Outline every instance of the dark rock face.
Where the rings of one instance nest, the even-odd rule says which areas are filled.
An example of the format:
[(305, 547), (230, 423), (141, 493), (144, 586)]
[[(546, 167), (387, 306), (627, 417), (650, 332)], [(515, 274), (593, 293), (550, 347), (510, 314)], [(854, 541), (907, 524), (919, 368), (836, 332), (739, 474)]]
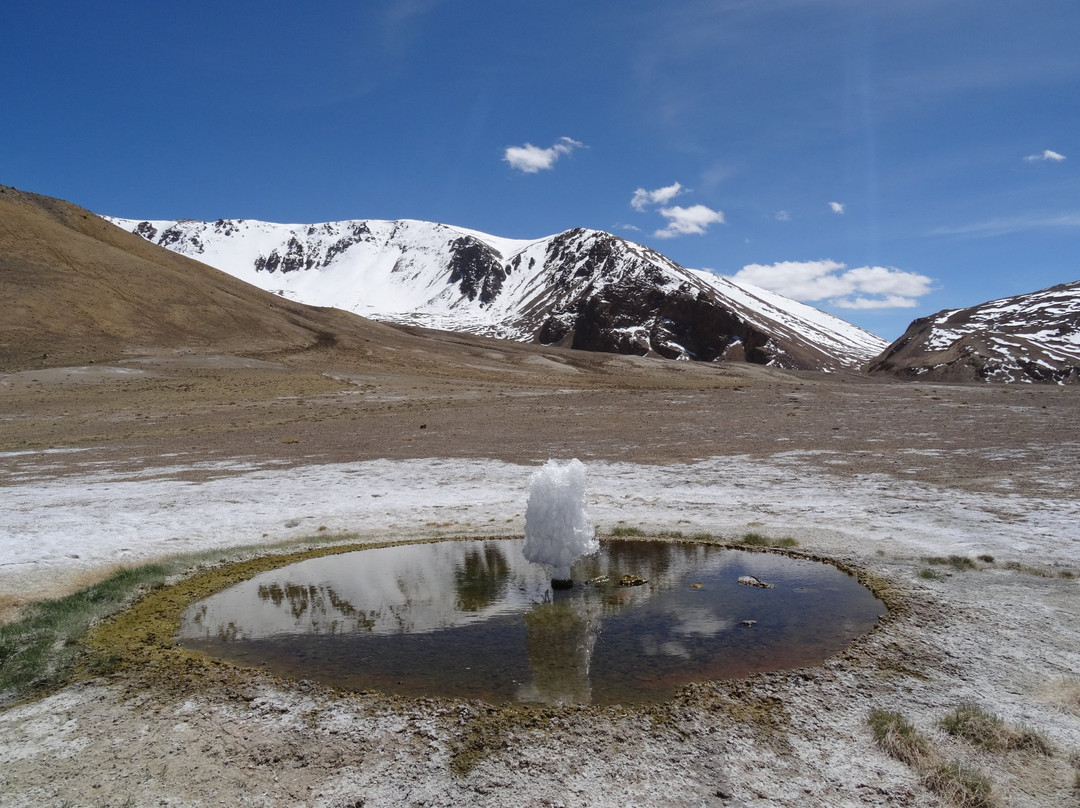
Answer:
[(637, 255), (626, 249), (627, 242), (610, 235), (576, 229), (552, 238), (546, 264), (551, 267), (553, 287), (563, 293), (562, 300), (552, 308), (537, 330), (537, 342), (585, 350), (644, 355), (654, 353), (667, 358), (715, 361), (727, 358), (734, 347), (740, 360), (763, 364), (777, 361), (779, 354), (770, 349), (770, 334), (749, 324), (711, 290), (686, 280), (672, 288), (671, 275), (662, 268), (669, 260), (641, 246)]
[[(321, 266), (328, 266), (334, 258), (356, 244), (371, 239), (370, 229), (365, 222), (359, 221), (352, 224), (349, 234), (339, 237), (328, 246), (324, 257)], [(332, 232), (329, 225), (325, 225), (327, 234)]]
[(644, 355), (652, 352), (668, 358), (685, 358), (700, 361), (713, 361), (723, 358), (733, 345), (742, 343), (746, 360), (764, 364), (774, 357), (766, 348), (769, 338), (767, 334), (752, 327), (704, 291), (692, 294), (689, 289), (668, 293), (648, 283), (625, 282), (608, 286), (603, 293), (579, 298), (571, 311), (555, 312), (543, 323), (537, 341), (587, 350)]
[[(161, 246), (168, 248), (181, 243), (189, 244), (193, 252), (202, 253), (205, 248), (198, 236), (190, 234), (182, 221), (160, 233), (156, 242)], [(144, 222), (139, 226), (146, 225), (151, 230), (156, 229), (148, 222)]]
[(149, 221), (144, 221), (138, 224), (134, 232), (143, 238), (149, 241), (156, 242), (157, 230)]
[(472, 301), (479, 297), (481, 304), (490, 304), (500, 292), (507, 275), (507, 270), (503, 265), (501, 254), (482, 242), (470, 236), (464, 236), (453, 241), (450, 245), (451, 255), (448, 267), (450, 271), (449, 283), (457, 284), (462, 294)]
[(992, 301), (965, 309), (947, 310), (913, 321), (904, 334), (868, 365), (868, 373), (938, 381), (956, 381), (1080, 383), (1080, 285), (1080, 281), (1023, 295)]
[(255, 271), (272, 273), (276, 272), (287, 273), (312, 268), (315, 264), (315, 257), (308, 255), (305, 246), (294, 236), (289, 239), (283, 256), (278, 250), (272, 250), (269, 256), (259, 256), (255, 263)]

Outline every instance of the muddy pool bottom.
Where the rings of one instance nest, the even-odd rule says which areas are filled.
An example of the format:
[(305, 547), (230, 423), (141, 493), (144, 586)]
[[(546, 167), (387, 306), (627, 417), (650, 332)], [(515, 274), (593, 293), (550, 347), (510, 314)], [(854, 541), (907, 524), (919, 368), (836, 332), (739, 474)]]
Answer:
[(179, 641), (186, 647), (242, 665), (355, 690), (375, 689), (390, 694), (558, 704), (627, 704), (665, 701), (688, 682), (741, 677), (751, 673), (815, 665), (871, 629), (886, 609), (863, 585), (832, 565), (774, 554), (727, 549), (703, 544), (644, 541), (604, 541), (599, 552), (574, 564), (572, 589), (553, 591), (547, 569), (524, 560), (521, 540), (479, 540), (399, 545), (313, 559), (264, 573), (191, 606), (182, 617)]

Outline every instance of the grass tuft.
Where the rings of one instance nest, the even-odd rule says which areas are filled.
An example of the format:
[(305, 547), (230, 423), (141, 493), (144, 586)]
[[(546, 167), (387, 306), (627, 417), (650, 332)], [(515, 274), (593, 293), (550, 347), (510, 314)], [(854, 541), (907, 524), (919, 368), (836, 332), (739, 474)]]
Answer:
[(995, 564), (995, 556), (988, 554), (982, 554), (978, 556), (977, 555), (977, 559), (985, 563), (990, 564)]
[(925, 568), (918, 573), (918, 577), (929, 580), (944, 580), (945, 576), (939, 572), (931, 568)]
[(921, 767), (931, 754), (929, 743), (900, 713), (875, 709), (869, 714), (868, 721), (875, 740), (882, 749), (892, 757), (916, 768)]
[(961, 808), (993, 808), (991, 780), (975, 768), (956, 761), (934, 764), (923, 775), (923, 781), (929, 789)]
[(1032, 752), (1046, 756), (1052, 756), (1053, 750), (1048, 740), (1034, 730), (1024, 727), (1016, 728), (1009, 725), (998, 716), (986, 711), (973, 702), (963, 702), (942, 719), (941, 726), (948, 734), (965, 739), (973, 745), (992, 752), (998, 752), (1019, 750)]
[(1004, 565), (1006, 569), (1045, 578), (1050, 578), (1055, 577), (1053, 572), (1046, 569), (1038, 568), (1026, 565), (1016, 561), (1009, 561)]
[(959, 571), (963, 571), (977, 569), (977, 565), (968, 557), (955, 554), (952, 554), (946, 557), (942, 556), (924, 556), (921, 560), (926, 563), (932, 565), (945, 565), (950, 566)]
[(645, 532), (640, 528), (629, 526), (616, 526), (610, 530), (610, 535), (614, 537), (640, 537), (645, 536)]
[(763, 547), (771, 545), (769, 539), (761, 534), (754, 532), (746, 532), (737, 542), (749, 546)]

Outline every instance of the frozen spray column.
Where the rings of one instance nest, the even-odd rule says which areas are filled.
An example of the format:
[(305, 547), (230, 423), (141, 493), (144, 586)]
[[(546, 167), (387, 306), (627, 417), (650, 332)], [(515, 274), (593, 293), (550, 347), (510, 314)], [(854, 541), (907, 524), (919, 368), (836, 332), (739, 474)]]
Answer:
[(572, 585), (570, 567), (578, 557), (598, 551), (599, 547), (594, 530), (587, 513), (585, 491), (585, 467), (578, 459), (572, 459), (563, 465), (551, 459), (532, 476), (525, 518), (526, 537), (523, 552), (526, 559), (532, 562), (547, 565), (551, 570), (553, 588), (568, 588)]

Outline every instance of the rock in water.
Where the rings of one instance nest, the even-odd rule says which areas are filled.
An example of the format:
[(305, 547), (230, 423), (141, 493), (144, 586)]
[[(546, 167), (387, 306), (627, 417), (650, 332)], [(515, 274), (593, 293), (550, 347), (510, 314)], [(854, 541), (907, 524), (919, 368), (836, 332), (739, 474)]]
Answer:
[(739, 577), (737, 582), (743, 585), (752, 586), (760, 588), (773, 588), (773, 584), (767, 583), (751, 575), (745, 575)]

